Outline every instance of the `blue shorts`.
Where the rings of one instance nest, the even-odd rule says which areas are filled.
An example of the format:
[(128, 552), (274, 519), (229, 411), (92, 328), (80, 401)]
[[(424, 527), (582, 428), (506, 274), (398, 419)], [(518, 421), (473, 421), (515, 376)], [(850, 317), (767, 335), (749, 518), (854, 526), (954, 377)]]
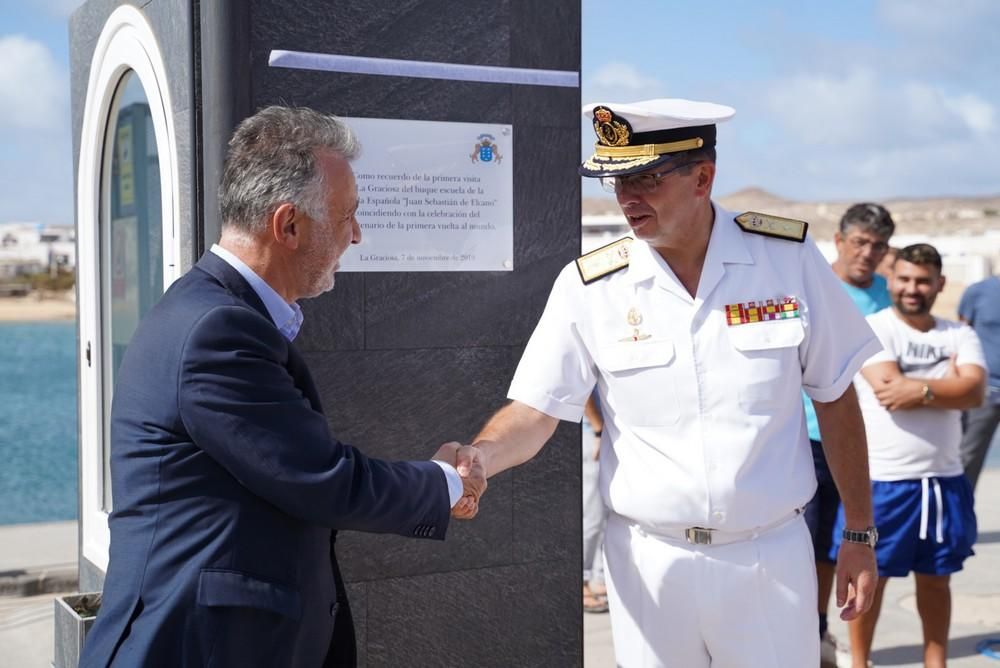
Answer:
[(804, 518), (811, 534), (816, 561), (827, 561), (832, 544), (835, 523), (840, 502), (840, 497), (827, 463), (820, 441), (810, 440), (817, 483), (817, 489), (813, 497), (805, 507)]
[[(876, 555), (879, 573), (883, 577), (903, 577), (912, 572), (931, 575), (944, 575), (960, 571), (965, 559), (974, 554), (972, 547), (977, 539), (977, 528), (971, 484), (963, 474), (955, 477), (892, 481), (872, 481), (874, 521), (879, 533)], [(835, 559), (841, 543), (841, 534), (844, 527), (844, 513), (842, 507), (838, 513), (830, 556)]]

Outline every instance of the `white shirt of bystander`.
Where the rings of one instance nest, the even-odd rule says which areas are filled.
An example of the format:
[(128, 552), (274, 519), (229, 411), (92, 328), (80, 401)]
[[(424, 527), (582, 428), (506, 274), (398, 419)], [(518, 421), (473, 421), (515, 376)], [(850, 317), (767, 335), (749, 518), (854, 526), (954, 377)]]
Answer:
[[(871, 476), (872, 480), (889, 481), (962, 475), (963, 470), (959, 450), (961, 435), (961, 410), (930, 407), (890, 411), (880, 405), (870, 385), (859, 373), (855, 378), (855, 384), (866, 427)], [(885, 362), (897, 362), (904, 376), (917, 379), (940, 379), (947, 375), (952, 354), (956, 356), (956, 364), (985, 366), (984, 355), (978, 338), (970, 326), (936, 317), (934, 329), (924, 332), (910, 326), (897, 316), (891, 307), (866, 317), (868, 322), (882, 344), (883, 350), (869, 359), (864, 366)]]

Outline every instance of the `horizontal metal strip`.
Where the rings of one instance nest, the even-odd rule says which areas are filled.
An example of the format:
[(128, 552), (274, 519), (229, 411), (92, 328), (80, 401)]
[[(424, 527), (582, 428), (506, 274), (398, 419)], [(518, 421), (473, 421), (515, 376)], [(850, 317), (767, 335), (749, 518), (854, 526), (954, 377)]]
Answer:
[(507, 84), (551, 86), (579, 88), (579, 72), (566, 71), (474, 65), (338, 55), (281, 50), (272, 50), (269, 57), (269, 66), (277, 67), (361, 74), (411, 77)]

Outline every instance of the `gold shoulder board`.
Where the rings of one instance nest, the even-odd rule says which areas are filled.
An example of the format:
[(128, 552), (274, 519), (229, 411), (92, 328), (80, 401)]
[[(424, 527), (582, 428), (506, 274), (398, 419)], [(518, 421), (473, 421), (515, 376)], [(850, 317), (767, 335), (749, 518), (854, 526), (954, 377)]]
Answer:
[(576, 264), (582, 280), (585, 285), (624, 268), (629, 265), (629, 256), (630, 246), (634, 240), (629, 236), (590, 252), (577, 259)]
[(807, 222), (755, 212), (745, 212), (736, 217), (735, 221), (744, 231), (761, 235), (795, 241), (801, 243), (805, 240), (808, 227)]

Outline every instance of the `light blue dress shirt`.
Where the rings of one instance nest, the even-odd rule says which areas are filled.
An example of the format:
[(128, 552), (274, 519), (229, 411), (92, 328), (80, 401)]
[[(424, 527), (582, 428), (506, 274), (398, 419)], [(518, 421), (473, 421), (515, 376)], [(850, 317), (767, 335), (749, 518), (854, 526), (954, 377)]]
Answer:
[[(228, 263), (244, 278), (262, 301), (269, 315), (281, 333), (288, 341), (292, 341), (298, 333), (303, 322), (303, 315), (300, 307), (295, 303), (288, 303), (265, 281), (236, 256), (217, 244), (213, 244), (210, 251)], [(454, 507), (462, 497), (463, 489), (462, 479), (453, 465), (433, 459), (441, 467), (446, 476), (451, 507)]]
[(262, 301), (272, 320), (282, 334), (287, 340), (292, 341), (300, 330), (303, 321), (303, 317), (300, 307), (295, 303), (288, 303), (265, 281), (236, 256), (214, 243), (210, 250), (229, 264), (248, 282), (254, 291)]

